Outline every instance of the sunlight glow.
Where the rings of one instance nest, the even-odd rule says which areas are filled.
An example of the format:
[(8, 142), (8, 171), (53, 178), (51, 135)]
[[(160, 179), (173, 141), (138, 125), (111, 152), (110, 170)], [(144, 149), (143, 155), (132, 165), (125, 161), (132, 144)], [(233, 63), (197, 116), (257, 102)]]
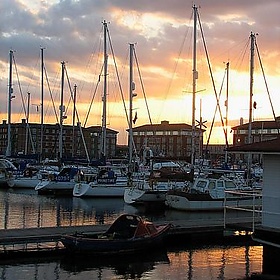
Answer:
[(114, 17), (119, 23), (119, 24), (124, 26), (132, 30), (136, 30), (140, 32), (141, 32), (141, 34), (147, 38), (151, 38), (159, 36), (162, 31), (162, 26), (166, 24), (166, 18), (161, 17), (160, 15), (145, 13), (141, 13), (134, 11), (128, 10), (130, 11), (123, 11), (117, 10), (119, 11), (114, 11)]

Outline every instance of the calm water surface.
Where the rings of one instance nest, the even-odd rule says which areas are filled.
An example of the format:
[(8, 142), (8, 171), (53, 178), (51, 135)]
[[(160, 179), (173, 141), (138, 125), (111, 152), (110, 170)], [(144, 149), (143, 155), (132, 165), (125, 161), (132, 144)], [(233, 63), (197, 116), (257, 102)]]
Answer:
[[(170, 247), (161, 252), (152, 252), (148, 254), (126, 258), (111, 259), (91, 258), (79, 259), (67, 256), (57, 258), (41, 259), (30, 259), (5, 262), (0, 263), (0, 279), (4, 280), (39, 279), (55, 279), (59, 280), (70, 279), (80, 280), (89, 279), (150, 279), (154, 280), (161, 279), (199, 279), (203, 280), (214, 279), (245, 279), (256, 273), (262, 273), (262, 246), (241, 245), (215, 245), (207, 246), (192, 244), (184, 240), (180, 246)], [(0, 229), (74, 225), (103, 224), (111, 223), (120, 213), (135, 213), (154, 221), (182, 219), (191, 220), (224, 218), (222, 213), (185, 213), (169, 210), (151, 213), (143, 208), (137, 208), (125, 204), (122, 199), (86, 199), (67, 197), (38, 196), (33, 190), (10, 190), (0, 190)], [(241, 215), (239, 212), (233, 215)]]

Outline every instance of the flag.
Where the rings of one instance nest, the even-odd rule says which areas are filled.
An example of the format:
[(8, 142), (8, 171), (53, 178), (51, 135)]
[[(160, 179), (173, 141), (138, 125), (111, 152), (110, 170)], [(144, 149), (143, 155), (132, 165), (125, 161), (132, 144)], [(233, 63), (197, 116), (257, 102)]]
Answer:
[(133, 120), (133, 124), (135, 124), (138, 118), (137, 116), (137, 112), (136, 112)]

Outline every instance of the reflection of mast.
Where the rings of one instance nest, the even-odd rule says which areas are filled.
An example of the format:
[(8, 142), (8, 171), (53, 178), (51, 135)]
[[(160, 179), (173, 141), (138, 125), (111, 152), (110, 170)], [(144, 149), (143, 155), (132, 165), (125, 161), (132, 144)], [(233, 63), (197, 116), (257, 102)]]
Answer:
[(11, 102), (13, 97), (12, 78), (12, 68), (13, 52), (14, 51), (10, 50), (9, 61), (10, 65), (9, 70), (9, 75), (8, 94), (8, 120), (7, 118), (8, 123), (7, 140), (8, 144), (7, 142), (6, 156), (11, 156)]
[(198, 73), (196, 67), (196, 43), (197, 23), (197, 8), (194, 4), (193, 8), (194, 12), (194, 29), (193, 48), (193, 81), (192, 96), (193, 94), (192, 101), (192, 129), (191, 148), (191, 164), (194, 165), (195, 161), (195, 106), (196, 86), (196, 81), (198, 78)]
[(188, 266), (188, 279), (193, 279), (193, 251), (191, 250), (189, 250)]
[(107, 64), (108, 60), (107, 49), (107, 22), (105, 21), (103, 21), (104, 31), (104, 85), (102, 102), (103, 102), (102, 122), (101, 141), (101, 157), (106, 157), (107, 152), (106, 149), (106, 129), (107, 123), (106, 125), (107, 119), (106, 113), (107, 115), (107, 70), (108, 66)]

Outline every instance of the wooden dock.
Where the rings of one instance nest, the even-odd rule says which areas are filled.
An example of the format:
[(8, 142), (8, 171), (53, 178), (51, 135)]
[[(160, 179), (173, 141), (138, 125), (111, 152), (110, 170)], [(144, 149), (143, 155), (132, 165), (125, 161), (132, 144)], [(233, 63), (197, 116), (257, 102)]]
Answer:
[[(6, 229), (0, 230), (0, 258), (9, 255), (21, 255), (33, 252), (53, 252), (57, 253), (63, 250), (63, 245), (59, 242), (62, 235), (69, 234), (76, 232), (95, 233), (104, 232), (110, 225), (86, 225), (84, 226), (74, 226), (52, 227), (33, 228), (13, 229)], [(217, 220), (188, 221), (182, 220), (159, 222), (154, 224), (160, 224), (171, 223), (172, 227), (167, 238), (167, 242), (182, 240), (187, 238), (190, 241), (196, 241), (200, 240), (200, 242), (206, 241), (210, 237), (224, 237), (227, 231), (227, 236), (234, 235), (239, 231), (245, 232), (244, 236), (251, 233), (252, 227), (252, 219), (246, 218), (229, 218), (226, 224), (223, 219)]]

